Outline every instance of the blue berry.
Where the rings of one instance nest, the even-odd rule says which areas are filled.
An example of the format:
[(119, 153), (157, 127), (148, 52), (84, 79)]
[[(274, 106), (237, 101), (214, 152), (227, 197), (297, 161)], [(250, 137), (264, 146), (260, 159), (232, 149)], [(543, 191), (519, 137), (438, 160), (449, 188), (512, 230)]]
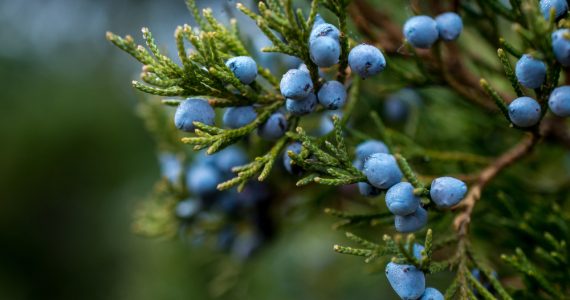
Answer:
[(330, 111), (324, 114), (323, 114), (320, 120), (319, 129), (319, 134), (321, 135), (325, 135), (329, 133), (334, 129), (334, 125), (332, 121), (332, 116), (335, 115), (339, 117), (341, 120), (343, 116), (342, 112), (338, 111)]
[(242, 106), (240, 107), (231, 107), (226, 110), (223, 116), (223, 123), (226, 127), (233, 128), (239, 128), (244, 126), (254, 121), (257, 117), (257, 113), (253, 106)]
[(363, 172), (366, 176), (369, 182), (374, 186), (381, 189), (388, 189), (402, 180), (402, 174), (394, 157), (391, 155), (383, 153), (374, 153), (365, 160)]
[(340, 34), (340, 32), (334, 25), (326, 23), (322, 23), (324, 24), (315, 25), (312, 30), (310, 34), (309, 41), (309, 45), (314, 41), (319, 38), (322, 37), (327, 37), (331, 38), (338, 43)]
[(529, 127), (537, 124), (540, 119), (541, 115), (541, 107), (537, 101), (529, 97), (520, 97), (511, 102), (508, 108), (509, 112), (509, 116), (512, 123), (520, 127)]
[(331, 110), (335, 110), (344, 106), (347, 96), (346, 89), (343, 84), (337, 81), (328, 81), (323, 84), (318, 93), (318, 102), (322, 105), (327, 109)]
[(190, 168), (187, 174), (187, 185), (191, 193), (200, 196), (205, 196), (210, 195), (216, 192), (218, 184), (223, 181), (222, 175), (215, 167), (208, 164), (203, 163), (199, 163)]
[(544, 81), (546, 76), (546, 65), (542, 61), (535, 59), (531, 56), (525, 53), (518, 61), (516, 65), (515, 72), (517, 78), (520, 83), (524, 86), (528, 88), (535, 89), (540, 87)]
[(365, 197), (374, 197), (380, 195), (382, 192), (382, 190), (375, 187), (368, 183), (364, 182), (358, 182), (357, 186), (360, 194)]
[[(306, 72), (310, 74), (310, 72), (306, 64), (303, 63), (299, 65), (298, 69)], [(318, 71), (319, 77), (320, 77), (324, 78), (326, 74), (320, 69), (318, 69)]]
[(310, 73), (310, 72), (306, 64), (304, 63), (303, 63), (299, 65), (298, 69), (302, 71), (304, 71), (308, 73)]
[(414, 232), (419, 230), (424, 227), (427, 223), (428, 216), (426, 210), (420, 206), (415, 212), (409, 215), (405, 216), (401, 216), (395, 215), (395, 227), (398, 232), (407, 233)]
[(177, 205), (175, 210), (176, 214), (179, 218), (187, 219), (192, 217), (194, 216), (199, 212), (200, 208), (200, 204), (198, 200), (194, 199), (185, 199), (187, 200), (180, 201)]
[(457, 14), (453, 12), (447, 12), (437, 16), (435, 19), (440, 38), (445, 41), (452, 41), (458, 38), (462, 31), (463, 25), (461, 17)]
[(319, 25), (327, 23), (325, 21), (320, 14), (318, 14), (315, 16), (315, 20), (313, 24), (313, 28), (315, 28)]
[(565, 34), (570, 34), (570, 29), (560, 29), (554, 32), (553, 32), (551, 36), (552, 40), (552, 45), (554, 54), (558, 62), (564, 66), (570, 66), (570, 40), (564, 37)]
[(182, 166), (181, 162), (175, 154), (171, 153), (162, 153), (159, 155), (160, 169), (162, 177), (167, 178), (169, 182), (174, 183), (178, 182), (179, 177), (182, 171)]
[(467, 187), (464, 182), (458, 179), (451, 177), (439, 177), (432, 181), (430, 192), (431, 198), (439, 208), (449, 208), (456, 205), (463, 199), (467, 191)]
[(232, 168), (238, 166), (243, 165), (248, 162), (247, 156), (245, 152), (239, 148), (235, 146), (231, 146), (215, 154), (214, 164), (219, 171), (226, 173), (230, 173)]
[[(382, 190), (377, 188), (366, 182), (358, 182), (357, 185), (359, 192), (362, 196), (369, 197), (373, 197), (377, 196), (381, 194)], [(364, 164), (364, 160), (358, 159), (358, 158), (353, 161), (353, 166), (357, 169), (361, 171), (362, 171), (363, 166)]]
[(422, 48), (426, 49), (431, 47), (433, 43), (437, 41), (439, 34), (436, 21), (432, 18), (424, 15), (420, 15), (409, 18), (404, 25), (403, 29), (403, 33), (408, 42), (413, 46), (417, 48)]
[(361, 143), (356, 147), (355, 154), (357, 159), (361, 161), (363, 161), (369, 156), (375, 153), (384, 153), (388, 154), (389, 152), (388, 148), (387, 147), (383, 142), (376, 140), (368, 140), (366, 141)]
[(301, 100), (287, 99), (286, 102), (286, 110), (295, 116), (299, 116), (307, 114), (313, 112), (317, 104), (317, 98), (313, 92), (305, 98)]
[(415, 243), (413, 247), (413, 253), (414, 257), (418, 260), (421, 260), (422, 258), (422, 251), (425, 249), (424, 246), (421, 245), (417, 243)]
[(282, 113), (277, 112), (271, 115), (267, 121), (261, 125), (258, 129), (258, 135), (264, 139), (269, 140), (276, 140), (283, 136), (287, 128), (287, 121), (285, 117)]
[(385, 198), (386, 204), (390, 212), (396, 215), (405, 216), (411, 214), (417, 210), (420, 205), (420, 198), (414, 195), (414, 187), (410, 183), (406, 182), (400, 182), (391, 187), (387, 192)]
[(250, 208), (257, 207), (261, 204), (270, 199), (271, 192), (267, 184), (261, 182), (255, 181), (256, 182), (251, 182), (247, 184), (241, 192), (237, 193), (237, 198), (240, 203), (245, 206)]
[(233, 225), (227, 225), (218, 233), (217, 248), (223, 251), (226, 251), (230, 249), (236, 237), (236, 231)]
[(302, 146), (300, 143), (296, 142), (291, 144), (285, 149), (285, 151), (283, 155), (283, 163), (286, 170), (290, 173), (296, 175), (300, 174), (301, 170), (297, 165), (295, 165), (291, 164), (291, 159), (288, 154), (289, 150), (296, 154), (300, 154), (301, 150), (302, 150)]
[(406, 300), (416, 300), (425, 292), (425, 276), (423, 272), (412, 265), (403, 265), (390, 262), (387, 265), (385, 270), (389, 283), (401, 299)]
[(410, 114), (412, 108), (420, 105), (422, 101), (418, 93), (414, 90), (410, 88), (404, 88), (399, 91), (388, 96), (384, 104), (384, 115), (387, 120), (394, 123), (403, 122), (407, 119)]
[(546, 20), (549, 20), (550, 16), (550, 11), (553, 7), (555, 10), (555, 19), (557, 19), (563, 16), (568, 10), (568, 5), (566, 0), (541, 0), (540, 3), (540, 9), (543, 15)]
[(562, 86), (553, 90), (549, 98), (548, 104), (551, 111), (556, 115), (562, 117), (570, 117), (570, 86)]
[(228, 215), (236, 215), (241, 207), (241, 203), (237, 199), (239, 194), (235, 188), (230, 190), (222, 191), (215, 194), (215, 209), (224, 213)]
[(257, 75), (257, 65), (255, 61), (251, 57), (245, 56), (240, 56), (229, 59), (226, 63), (226, 65), (240, 81), (244, 84), (251, 84), (255, 79)]
[(444, 297), (442, 293), (438, 290), (434, 288), (430, 287), (426, 288), (424, 293), (419, 300), (444, 300)]
[(202, 123), (206, 125), (213, 125), (215, 117), (215, 110), (211, 107), (207, 101), (200, 99), (189, 98), (182, 102), (177, 108), (174, 119), (176, 127), (181, 130), (188, 132), (193, 132), (195, 129), (193, 122), (198, 122)]
[(309, 73), (305, 71), (296, 69), (292, 69), (283, 75), (280, 84), (280, 91), (284, 97), (297, 100), (301, 100), (307, 97), (313, 90), (313, 84)]
[(388, 97), (384, 103), (384, 115), (388, 121), (393, 122), (401, 122), (405, 121), (408, 117), (409, 113), (409, 105), (405, 102), (398, 98), (394, 97)]
[(383, 55), (379, 49), (373, 46), (365, 44), (361, 44), (353, 48), (350, 52), (348, 58), (348, 62), (350, 67), (353, 72), (357, 73), (360, 77), (365, 78), (375, 75), (379, 73), (385, 69), (386, 65), (386, 61)]
[(309, 43), (310, 58), (317, 66), (327, 68), (325, 67), (330, 67), (338, 63), (340, 55), (340, 45), (338, 41), (333, 39), (329, 37), (324, 36), (315, 39)]

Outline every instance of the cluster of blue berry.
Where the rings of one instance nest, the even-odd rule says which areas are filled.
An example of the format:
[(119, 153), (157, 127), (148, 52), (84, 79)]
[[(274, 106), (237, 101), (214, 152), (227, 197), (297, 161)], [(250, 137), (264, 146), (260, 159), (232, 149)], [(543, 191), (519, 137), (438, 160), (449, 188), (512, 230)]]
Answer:
[[(307, 66), (303, 64), (297, 69), (290, 69), (282, 78), (280, 84), (281, 93), (286, 99), (286, 108), (289, 113), (296, 116), (304, 115), (313, 112), (318, 103), (328, 110), (336, 110), (343, 107), (346, 101), (347, 95), (346, 87), (341, 82), (333, 80), (327, 81), (322, 84), (315, 96), (313, 83)], [(318, 14), (309, 38), (310, 59), (320, 68), (326, 68), (331, 67), (339, 62), (341, 52), (339, 40), (340, 32), (334, 25), (325, 22)], [(379, 49), (369, 45), (359, 45), (351, 50), (348, 57), (348, 61), (352, 70), (364, 78), (374, 75), (382, 71), (386, 66), (386, 61)]]
[[(197, 216), (211, 208), (223, 212), (224, 216), (231, 215), (247, 203), (257, 203), (261, 201), (249, 201), (254, 197), (248, 194), (248, 185), (240, 195), (233, 190), (221, 192), (216, 190), (219, 183), (231, 179), (231, 168), (248, 163), (245, 154), (236, 147), (230, 147), (215, 154), (197, 159), (187, 172), (186, 185), (195, 198), (179, 202), (175, 212), (185, 227), (195, 220)], [(325, 109), (335, 111), (343, 107), (347, 98), (347, 89), (343, 83), (334, 80), (314, 82), (306, 65), (302, 63), (299, 68), (289, 70), (283, 75), (279, 85), (281, 93), (285, 99), (285, 110), (278, 110), (270, 114), (264, 122), (257, 123), (257, 134), (264, 140), (275, 141), (282, 137), (288, 129), (288, 115), (297, 117), (313, 112), (319, 104)], [(334, 25), (326, 23), (318, 14), (309, 38), (310, 59), (318, 68), (328, 68), (339, 62), (340, 54), (340, 32)], [(196, 122), (211, 126), (215, 125), (216, 113), (212, 106), (206, 99), (189, 98), (179, 103), (174, 116), (175, 127), (186, 132), (196, 132)], [(347, 59), (352, 71), (364, 78), (379, 74), (386, 66), (386, 61), (381, 51), (373, 46), (363, 44), (353, 48), (348, 55)], [(231, 129), (239, 129), (258, 120), (262, 107), (254, 105), (227, 107), (222, 119), (223, 127)], [(254, 86), (257, 77), (258, 67), (254, 59), (246, 56), (240, 56), (227, 59), (225, 65), (242, 84)], [(298, 174), (302, 171), (291, 162), (287, 154), (289, 150), (299, 154), (302, 148), (301, 143), (293, 143), (287, 147), (284, 156), (286, 170), (294, 174)], [(175, 167), (175, 157), (163, 161), (165, 176), (173, 179), (173, 174), (181, 172), (182, 166)], [(331, 130), (332, 122), (325, 113), (320, 131), (325, 134)]]
[[(417, 231), (426, 225), (428, 217), (426, 209), (422, 207), (420, 198), (414, 194), (414, 186), (408, 182), (401, 182), (403, 175), (394, 156), (390, 155), (389, 150), (383, 142), (374, 140), (369, 140), (358, 145), (356, 149), (356, 159), (353, 164), (366, 175), (368, 182), (361, 182), (357, 184), (361, 195), (371, 197), (379, 195), (382, 191), (386, 191), (385, 200), (389, 211), (395, 215), (395, 227), (398, 232), (408, 233)], [(467, 190), (465, 183), (453, 177), (441, 177), (434, 180), (431, 185), (430, 198), (439, 208), (446, 209), (458, 204), (463, 198)]]
[[(525, 87), (531, 89), (538, 89), (544, 84), (547, 72), (547, 67), (545, 63), (531, 54), (524, 54), (518, 61), (515, 68), (515, 75), (520, 84)], [(523, 128), (527, 128), (538, 124), (543, 115), (542, 108), (538, 101), (530, 97), (524, 96), (512, 101), (509, 106), (509, 117), (512, 123), (517, 126)], [(552, 33), (552, 49), (555, 57), (560, 64), (564, 66), (570, 66), (570, 41), (567, 37), (570, 33), (569, 29), (560, 29)], [(553, 90), (548, 101), (548, 106), (553, 113), (558, 116), (565, 117), (570, 116), (570, 86), (562, 86)], [(565, 15), (568, 10), (567, 2), (563, 0), (546, 1), (542, 0), (540, 3), (541, 12), (548, 21), (552, 9), (555, 17), (557, 19)]]
[(452, 41), (458, 38), (462, 31), (463, 27), (463, 23), (460, 16), (453, 12), (447, 12), (437, 16), (435, 19), (425, 15), (415, 16), (408, 19), (404, 25), (403, 30), (404, 35), (408, 43), (417, 48), (425, 49), (429, 48), (439, 39), (446, 41)]
[[(199, 122), (209, 126), (214, 125), (215, 117), (215, 112), (211, 105), (205, 100), (190, 98), (182, 102), (178, 107), (175, 116), (175, 126), (181, 130), (188, 132), (194, 132), (196, 128), (193, 122)], [(257, 64), (251, 57), (243, 56), (230, 58), (225, 64), (239, 80), (244, 84), (251, 84), (255, 81), (257, 74)], [(231, 107), (226, 110), (223, 117), (223, 123), (225, 127), (234, 129), (242, 127), (254, 121), (257, 117), (257, 113), (254, 106), (242, 106), (238, 107)], [(258, 135), (264, 139), (269, 140), (276, 140), (284, 134), (287, 128), (287, 120), (282, 113), (278, 112), (273, 114), (262, 124), (258, 127)]]
[(205, 232), (198, 232), (206, 228), (210, 228), (217, 234), (217, 244), (220, 249), (225, 251), (229, 250), (239, 258), (246, 258), (266, 240), (271, 236), (273, 227), (267, 215), (267, 206), (270, 191), (263, 183), (249, 183), (240, 194), (236, 190), (218, 191), (216, 187), (220, 183), (232, 177), (231, 169), (236, 166), (245, 164), (248, 160), (246, 154), (236, 146), (231, 146), (213, 155), (198, 153), (191, 164), (186, 169), (178, 156), (168, 153), (164, 153), (159, 156), (162, 175), (173, 185), (177, 185), (182, 177), (185, 177), (185, 185), (193, 195), (177, 203), (174, 214), (180, 219), (180, 231), (192, 231), (195, 241), (201, 241), (204, 236)]

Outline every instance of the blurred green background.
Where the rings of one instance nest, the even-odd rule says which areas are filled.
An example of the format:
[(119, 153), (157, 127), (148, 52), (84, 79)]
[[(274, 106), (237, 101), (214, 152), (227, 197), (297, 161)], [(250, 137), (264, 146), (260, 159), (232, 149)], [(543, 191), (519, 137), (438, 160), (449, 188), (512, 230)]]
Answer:
[[(137, 63), (105, 40), (105, 31), (110, 30), (122, 35), (131, 34), (139, 40), (140, 27), (149, 26), (161, 44), (172, 48), (172, 33), (177, 25), (191, 22), (182, 0), (156, 1), (134, 1), (43, 0), (5, 1), (0, 2), (0, 80), (2, 89), (0, 107), (0, 299), (205, 299), (223, 292), (225, 286), (236, 286), (226, 298), (249, 299), (390, 299), (394, 294), (385, 292), (386, 282), (381, 273), (369, 276), (365, 267), (357, 258), (338, 255), (331, 251), (334, 243), (344, 239), (342, 233), (330, 230), (331, 218), (314, 219), (309, 223), (285, 229), (274, 243), (246, 266), (239, 266), (216, 253), (188, 246), (178, 241), (157, 241), (134, 236), (129, 229), (134, 205), (150, 191), (159, 174), (153, 142), (134, 112), (137, 98), (143, 96), (128, 85), (139, 69)], [(216, 5), (215, 13), (224, 14), (223, 5), (235, 5), (235, 1), (202, 1)]]

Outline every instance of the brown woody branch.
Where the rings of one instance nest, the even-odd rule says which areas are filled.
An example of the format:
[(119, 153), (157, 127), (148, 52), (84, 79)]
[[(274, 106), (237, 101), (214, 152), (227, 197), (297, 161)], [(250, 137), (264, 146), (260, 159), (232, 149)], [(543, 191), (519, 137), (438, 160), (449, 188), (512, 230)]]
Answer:
[[(446, 43), (447, 55), (445, 59), (445, 63), (438, 62), (438, 58), (432, 52), (424, 50), (418, 49), (416, 53), (433, 75), (437, 75), (443, 83), (455, 90), (458, 94), (488, 111), (496, 112), (498, 109), (488, 96), (479, 83), (480, 78), (472, 73), (465, 64), (459, 55), (460, 51), (455, 43)], [(372, 42), (381, 45), (385, 52), (390, 55), (402, 54), (401, 50), (404, 39), (401, 27), (392, 21), (389, 15), (379, 11), (365, 0), (354, 0), (349, 10), (349, 12), (358, 30)], [(502, 97), (507, 100), (511, 99), (511, 95), (501, 93)], [(371, 29), (372, 24), (377, 30)]]
[(479, 173), (477, 181), (471, 186), (467, 194), (460, 204), (455, 207), (455, 209), (461, 209), (461, 211), (456, 217), (454, 221), (454, 225), (457, 232), (460, 237), (466, 235), (471, 218), (472, 213), (477, 201), (481, 198), (482, 191), (487, 184), (504, 169), (527, 155), (534, 147), (539, 140), (540, 135), (537, 131), (529, 134), (511, 149), (501, 155)]

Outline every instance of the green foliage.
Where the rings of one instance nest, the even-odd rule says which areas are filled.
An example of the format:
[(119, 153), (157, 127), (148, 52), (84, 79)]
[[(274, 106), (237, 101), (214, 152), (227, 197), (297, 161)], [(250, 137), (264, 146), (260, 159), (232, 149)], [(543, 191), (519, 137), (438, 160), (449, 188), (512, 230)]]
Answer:
[[(352, 153), (356, 143), (370, 139), (381, 139), (394, 155), (405, 177), (430, 213), (430, 229), (421, 234), (425, 248), (419, 260), (412, 254), (417, 235), (390, 235), (393, 216), (384, 209), (381, 199), (353, 200), (367, 208), (366, 212), (353, 213), (346, 210), (326, 209), (325, 213), (341, 219), (333, 227), (338, 230), (347, 230), (346, 237), (358, 247), (334, 245), (335, 252), (365, 257), (365, 263), (390, 261), (413, 265), (427, 274), (453, 272), (453, 279), (445, 291), (446, 299), (563, 299), (570, 289), (568, 246), (566, 242), (569, 238), (567, 206), (568, 190), (563, 183), (546, 196), (553, 197), (560, 193), (559, 205), (540, 204), (527, 194), (542, 195), (544, 187), (525, 178), (535, 173), (533, 167), (545, 165), (544, 160), (504, 179), (501, 171), (527, 157), (544, 136), (563, 146), (566, 141), (553, 128), (567, 129), (566, 123), (547, 114), (548, 96), (559, 83), (563, 69), (555, 59), (551, 47), (550, 33), (557, 28), (567, 26), (569, 20), (545, 21), (535, 1), (510, 0), (510, 8), (497, 1), (456, 1), (469, 29), (465, 37), (489, 47), (488, 55), (495, 63), (482, 63), (477, 74), (466, 61), (483, 61), (478, 55), (464, 49), (471, 46), (438, 41), (430, 51), (416, 50), (403, 40), (399, 26), (365, 1), (312, 0), (307, 14), (290, 0), (259, 1), (257, 12), (238, 3), (237, 8), (254, 21), (273, 44), (262, 50), (299, 57), (308, 67), (316, 92), (322, 83), (317, 66), (310, 60), (307, 40), (320, 7), (326, 7), (336, 18), (340, 32), (341, 56), (339, 66), (325, 71), (349, 87), (349, 96), (342, 117), (332, 115), (333, 131), (322, 136), (311, 136), (309, 117), (287, 116), (288, 124), (287, 133), (269, 146), (264, 144), (261, 153), (249, 163), (233, 168), (235, 177), (219, 184), (218, 189), (223, 190), (235, 187), (241, 191), (251, 179), (268, 180), (275, 163), (288, 143), (295, 140), (302, 145), (301, 153), (287, 152), (293, 164), (304, 171), (295, 184), (299, 187), (317, 183), (330, 189), (367, 181), (366, 175), (353, 166)], [(255, 130), (284, 105), (276, 75), (260, 67), (258, 72), (263, 79), (249, 85), (242, 84), (225, 65), (225, 60), (234, 56), (251, 55), (240, 38), (236, 21), (232, 19), (230, 28), (225, 27), (213, 17), (212, 11), (207, 9), (200, 13), (194, 1), (188, 0), (187, 4), (200, 29), (186, 25), (176, 28), (175, 37), (181, 66), (162, 54), (148, 29), (142, 29), (148, 51), (129, 36), (124, 38), (108, 33), (108, 40), (143, 64), (141, 80), (133, 82), (134, 87), (146, 93), (168, 97), (204, 97), (216, 108), (256, 104), (257, 119), (241, 128), (228, 129), (196, 123), (195, 135), (181, 137), (164, 126), (167, 122), (154, 104), (145, 104), (143, 112), (149, 127), (158, 138), (161, 149), (187, 154), (180, 142), (193, 145), (193, 150), (207, 149), (206, 154), (213, 154), (229, 146), (251, 138)], [(374, 80), (362, 81), (348, 71), (347, 60), (351, 42), (347, 36), (351, 26), (368, 39), (385, 47), (388, 68), (379, 88)], [(140, 230), (148, 234), (171, 235), (176, 222), (166, 216), (174, 204), (192, 192), (176, 184), (167, 189), (156, 187), (155, 198), (164, 200), (157, 206), (149, 205), (139, 213)], [(427, 101), (420, 114), (403, 126), (383, 119), (375, 99), (407, 86), (417, 88)], [(470, 189), (464, 200), (450, 211), (437, 209), (430, 199), (429, 184), (434, 177), (453, 175), (468, 182)], [(525, 136), (516, 144), (519, 134), (505, 126), (503, 116), (510, 123), (508, 104), (514, 97), (533, 95), (544, 109), (540, 123), (528, 129), (518, 128)], [(546, 83), (533, 91), (522, 88), (514, 74), (512, 59), (517, 59), (524, 53), (529, 53), (547, 63)], [(501, 256), (504, 262), (519, 273), (524, 285), (511, 284), (500, 276), (509, 271), (499, 260), (495, 246), (502, 251), (516, 254)], [(441, 6), (415, 3), (411, 5), (415, 13), (435, 14), (441, 12)], [(379, 237), (378, 232), (384, 233), (382, 244), (363, 237), (369, 233)], [(167, 98), (161, 104), (176, 107), (182, 100)], [(514, 23), (512, 32), (502, 32), (502, 22)], [(475, 268), (481, 270), (482, 278), (476, 278), (471, 271)], [(491, 233), (497, 235), (497, 243), (488, 240)], [(502, 272), (497, 279), (490, 266)], [(186, 50), (186, 42), (192, 45), (192, 51)], [(486, 243), (493, 243), (489, 250), (483, 247)], [(353, 233), (352, 229), (361, 230), (363, 235)], [(374, 33), (379, 30), (388, 37)]]

